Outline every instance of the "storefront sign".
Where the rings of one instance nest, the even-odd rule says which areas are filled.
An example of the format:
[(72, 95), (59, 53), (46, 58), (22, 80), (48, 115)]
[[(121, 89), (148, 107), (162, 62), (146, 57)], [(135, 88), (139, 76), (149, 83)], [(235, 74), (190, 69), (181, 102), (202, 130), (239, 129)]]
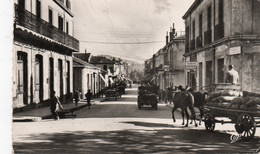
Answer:
[(239, 47), (231, 47), (229, 50), (229, 55), (231, 55), (240, 54), (241, 52), (241, 46), (237, 46)]
[(190, 70), (195, 69), (197, 69), (197, 62), (186, 62), (186, 66), (185, 64), (186, 68), (186, 69)]

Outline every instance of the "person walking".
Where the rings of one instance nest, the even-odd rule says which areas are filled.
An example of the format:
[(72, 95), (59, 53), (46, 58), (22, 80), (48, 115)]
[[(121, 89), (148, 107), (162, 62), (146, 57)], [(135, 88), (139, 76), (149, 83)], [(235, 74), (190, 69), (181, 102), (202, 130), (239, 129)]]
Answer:
[(79, 94), (80, 96), (79, 91), (79, 89), (77, 88), (74, 92), (74, 96), (73, 96), (75, 103), (76, 107), (78, 105), (79, 99)]
[(239, 80), (239, 75), (237, 71), (235, 70), (234, 69), (234, 65), (229, 65), (229, 71), (227, 73), (226, 79), (226, 83), (237, 84), (238, 84)]
[(89, 109), (90, 109), (91, 103), (90, 103), (92, 96), (92, 94), (90, 90), (87, 90), (89, 91), (85, 94), (87, 101)]
[(58, 120), (58, 118), (59, 120), (58, 111), (63, 109), (63, 108), (59, 100), (59, 98), (54, 94), (56, 93), (54, 90), (51, 94), (51, 100), (50, 109), (54, 120)]

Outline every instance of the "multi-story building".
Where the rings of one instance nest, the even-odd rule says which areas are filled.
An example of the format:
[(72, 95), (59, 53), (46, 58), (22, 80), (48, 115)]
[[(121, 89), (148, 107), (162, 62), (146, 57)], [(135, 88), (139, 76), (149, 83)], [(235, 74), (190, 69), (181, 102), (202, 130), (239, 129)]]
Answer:
[(73, 37), (73, 30), (74, 26), (72, 8), (70, 0), (15, 0), (14, 3), (14, 32), (13, 55), (13, 108), (19, 108), (47, 102), (50, 98), (51, 91), (56, 91), (56, 95), (62, 100), (70, 97), (73, 89), (72, 84), (72, 75), (73, 69), (72, 52), (79, 52), (79, 41)]
[(195, 62), (191, 64), (196, 66), (186, 72), (187, 84), (201, 88), (205, 87), (210, 90), (215, 83), (221, 83), (225, 82), (227, 69), (229, 64), (233, 64), (239, 73), (242, 90), (260, 92), (260, 60), (259, 62), (260, 54), (260, 27), (259, 29), (260, 21), (260, 2), (257, 0), (195, 0), (194, 2), (184, 15), (183, 18), (185, 20), (186, 30), (186, 42), (185, 57), (187, 62)]
[(175, 29), (174, 26), (172, 30), (172, 27), (170, 31), (169, 36), (167, 31), (166, 40), (166, 45), (155, 54), (154, 54), (152, 58), (145, 61), (145, 71), (144, 69), (146, 79), (150, 80), (158, 86), (159, 86), (159, 88), (164, 90), (170, 87), (181, 85), (185, 85), (185, 60), (183, 55), (185, 51), (185, 37), (183, 36), (176, 37)]
[(154, 69), (155, 77), (155, 81), (157, 85), (157, 87), (158, 85), (160, 89), (164, 89), (165, 85), (164, 70), (164, 54), (163, 49), (160, 49), (155, 55), (154, 59), (155, 61), (155, 71)]
[[(164, 88), (176, 86), (181, 85), (185, 85), (185, 61), (183, 55), (185, 51), (185, 38), (184, 36), (180, 36), (175, 38), (174, 37), (170, 37), (170, 42), (163, 48), (164, 52), (164, 70), (165, 86)], [(175, 33), (171, 31), (170, 36), (174, 35), (172, 33)]]

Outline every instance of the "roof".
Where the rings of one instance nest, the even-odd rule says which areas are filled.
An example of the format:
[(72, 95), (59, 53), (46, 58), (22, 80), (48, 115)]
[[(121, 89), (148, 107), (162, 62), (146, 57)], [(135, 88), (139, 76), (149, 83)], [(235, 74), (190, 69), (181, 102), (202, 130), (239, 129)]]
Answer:
[(188, 16), (188, 15), (194, 11), (201, 3), (203, 0), (195, 0), (188, 10), (187, 11), (183, 16), (182, 18), (185, 20)]
[(76, 57), (73, 57), (73, 67), (85, 67), (95, 69), (100, 69), (100, 68), (93, 65), (87, 62)]
[(76, 57), (84, 61), (89, 62), (89, 58), (91, 54), (89, 53), (73, 53), (74, 57)]
[(115, 62), (114, 61), (102, 56), (92, 56), (90, 60), (90, 63), (95, 64), (115, 64)]

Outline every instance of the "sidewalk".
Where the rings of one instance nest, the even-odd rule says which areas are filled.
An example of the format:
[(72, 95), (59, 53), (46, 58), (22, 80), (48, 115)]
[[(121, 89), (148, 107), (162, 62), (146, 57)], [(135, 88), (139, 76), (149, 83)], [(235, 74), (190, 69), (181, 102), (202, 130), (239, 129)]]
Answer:
[[(34, 122), (39, 121), (43, 119), (47, 119), (51, 117), (52, 117), (52, 115), (49, 107), (41, 107), (43, 108), (38, 108), (29, 110), (16, 113), (13, 114), (13, 122)], [(82, 108), (87, 106), (87, 101), (85, 100), (80, 100), (80, 103), (79, 101), (78, 106), (75, 106), (75, 104), (71, 102), (67, 103), (63, 103), (62, 105), (64, 110), (67, 109), (71, 109), (78, 110)], [(96, 103), (94, 102), (100, 102), (100, 101), (105, 98), (95, 98), (91, 100), (92, 104), (92, 105)]]

